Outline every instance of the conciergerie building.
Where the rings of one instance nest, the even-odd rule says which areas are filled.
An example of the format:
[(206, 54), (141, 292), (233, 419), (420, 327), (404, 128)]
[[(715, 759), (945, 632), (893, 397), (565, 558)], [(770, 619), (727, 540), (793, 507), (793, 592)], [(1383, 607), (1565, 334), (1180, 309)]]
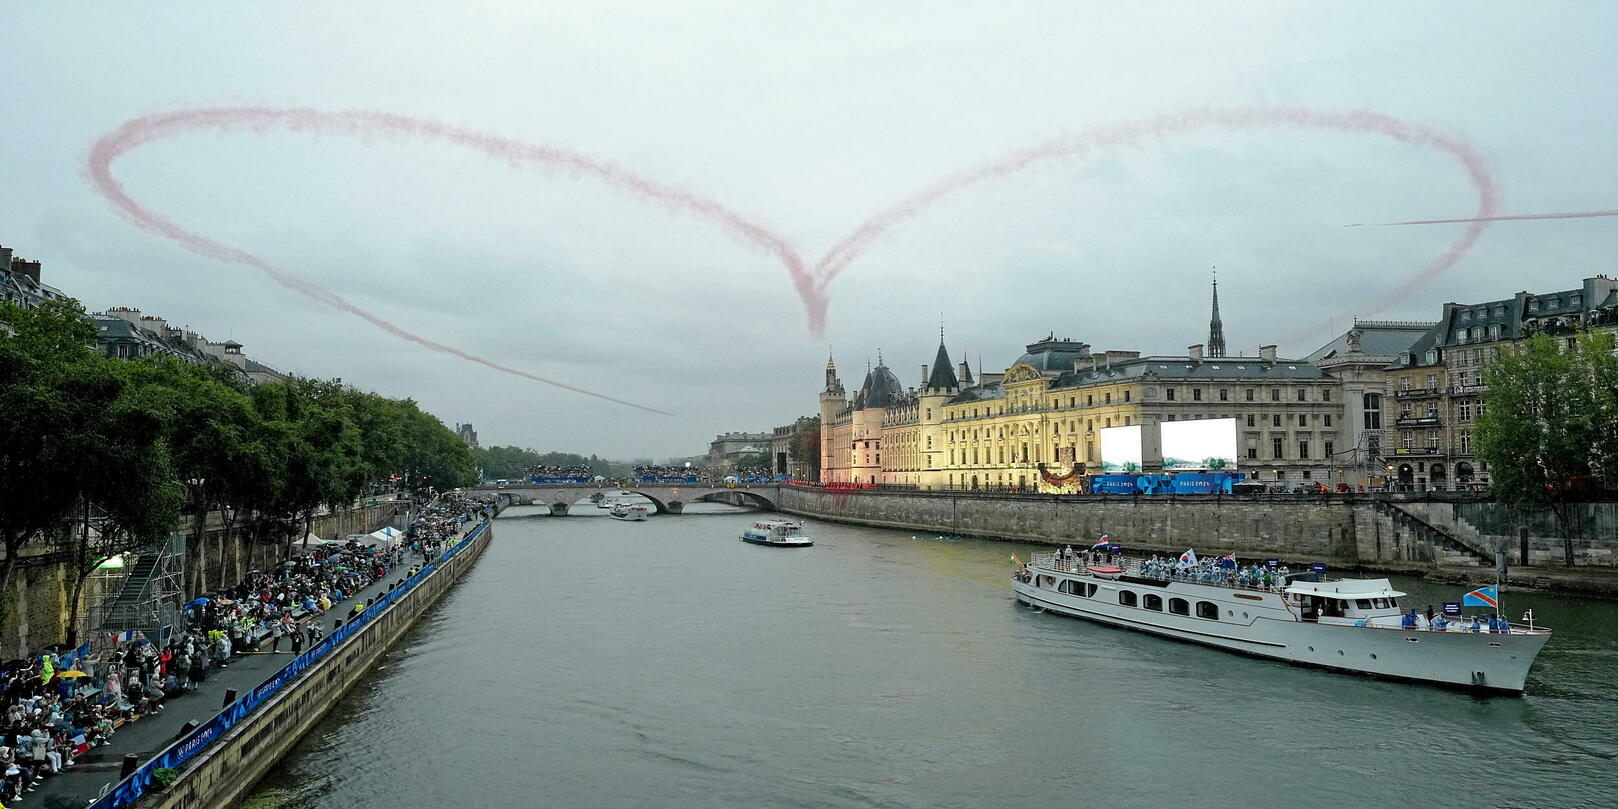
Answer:
[(1179, 420), (1230, 418), (1237, 424), (1237, 470), (1258, 481), (1287, 488), (1310, 485), (1423, 489), (1477, 488), (1487, 482), (1487, 469), (1472, 453), (1465, 427), (1487, 400), (1480, 369), (1492, 358), (1546, 329), (1618, 328), (1618, 284), (1599, 275), (1575, 290), (1541, 294), (1521, 292), (1505, 303), (1446, 304), (1439, 322), (1360, 321), (1303, 359), (1280, 358), (1274, 345), (1262, 346), (1254, 356), (1228, 355), (1215, 283), (1208, 337), (1182, 355), (1144, 356), (1136, 350), (1093, 350), (1089, 343), (1050, 334), (1025, 346), (1025, 353), (1000, 374), (953, 363), (942, 336), (935, 356), (908, 387), (880, 358), (850, 396), (829, 357), (820, 398), (821, 483), (964, 490), (1009, 488), (1048, 493), (1075, 493), (1100, 465), (1099, 429), (1141, 425), (1141, 472), (1162, 471), (1158, 424)]

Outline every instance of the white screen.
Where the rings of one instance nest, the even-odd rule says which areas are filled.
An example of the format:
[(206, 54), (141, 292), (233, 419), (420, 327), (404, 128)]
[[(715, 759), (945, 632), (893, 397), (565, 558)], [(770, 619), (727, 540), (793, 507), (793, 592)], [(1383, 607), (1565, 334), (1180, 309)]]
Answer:
[(1159, 426), (1164, 471), (1235, 471), (1237, 467), (1237, 428), (1235, 419), (1207, 419), (1201, 420), (1162, 422)]
[(1141, 472), (1142, 452), (1142, 431), (1139, 425), (1107, 428), (1100, 429), (1101, 464), (1103, 473), (1137, 473)]

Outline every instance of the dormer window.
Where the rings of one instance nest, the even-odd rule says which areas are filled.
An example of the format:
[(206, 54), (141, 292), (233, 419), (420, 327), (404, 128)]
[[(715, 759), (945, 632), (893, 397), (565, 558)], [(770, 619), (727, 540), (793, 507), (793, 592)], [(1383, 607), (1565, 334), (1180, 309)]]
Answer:
[(1458, 342), (1466, 342), (1468, 335), (1468, 329), (1463, 328), (1457, 330), (1455, 334)]
[(1560, 299), (1555, 297), (1549, 299), (1548, 308), (1555, 309), (1560, 307)]
[(1471, 320), (1472, 316), (1472, 312), (1470, 310), (1462, 311), (1460, 319), (1464, 322)]
[(1540, 301), (1537, 299), (1532, 299), (1529, 304), (1529, 310), (1536, 312), (1540, 310)]
[(1494, 315), (1497, 317), (1503, 317), (1505, 314), (1505, 306), (1502, 304), (1500, 304), (1495, 306)]
[(1575, 293), (1569, 297), (1569, 305), (1575, 307), (1581, 305), (1582, 301), (1582, 295)]
[(1437, 364), (1438, 360), (1438, 351), (1435, 349), (1430, 349), (1426, 352), (1425, 359), (1425, 363), (1429, 365)]

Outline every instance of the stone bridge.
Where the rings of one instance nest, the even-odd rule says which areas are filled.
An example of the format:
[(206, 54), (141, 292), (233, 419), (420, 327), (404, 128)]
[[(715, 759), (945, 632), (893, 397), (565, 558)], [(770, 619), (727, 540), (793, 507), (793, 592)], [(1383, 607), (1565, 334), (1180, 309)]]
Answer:
[(591, 496), (598, 493), (607, 494), (622, 491), (640, 495), (651, 501), (657, 514), (681, 514), (686, 504), (696, 502), (715, 502), (770, 511), (776, 510), (780, 493), (779, 484), (689, 484), (633, 483), (620, 487), (605, 487), (592, 484), (525, 484), (498, 486), (487, 484), (469, 488), (468, 492), (511, 495), (517, 504), (549, 506), (551, 516), (565, 516), (573, 506), (581, 502), (592, 507)]

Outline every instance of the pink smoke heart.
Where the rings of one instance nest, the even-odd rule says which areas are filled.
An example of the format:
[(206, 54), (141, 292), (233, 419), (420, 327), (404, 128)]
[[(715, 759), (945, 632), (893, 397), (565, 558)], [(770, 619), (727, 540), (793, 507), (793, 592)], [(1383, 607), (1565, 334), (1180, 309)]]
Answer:
[(1087, 157), (1099, 151), (1203, 131), (1244, 131), (1280, 128), (1376, 135), (1407, 144), (1435, 149), (1459, 160), (1478, 195), (1476, 215), (1447, 251), (1360, 312), (1366, 315), (1379, 311), (1453, 266), (1475, 243), (1496, 211), (1497, 188), (1480, 155), (1464, 140), (1433, 128), (1372, 111), (1328, 112), (1282, 107), (1196, 109), (1107, 125), (1017, 151), (943, 179), (869, 218), (832, 247), (811, 269), (785, 237), (714, 200), (673, 185), (656, 182), (620, 166), (567, 149), (540, 146), (408, 116), (369, 111), (325, 111), (297, 108), (243, 107), (183, 110), (131, 119), (95, 141), (88, 156), (88, 172), (96, 189), (126, 218), (205, 257), (254, 267), (292, 291), (356, 316), (395, 336), (508, 374), (639, 409), (669, 415), (662, 411), (513, 368), (413, 333), (376, 316), (322, 286), (237, 247), (202, 236), (137, 203), (110, 171), (113, 161), (148, 143), (197, 131), (282, 128), (294, 131), (368, 137), (391, 136), (449, 143), (506, 161), (513, 166), (566, 172), (591, 177), (659, 205), (705, 220), (782, 263), (804, 306), (811, 335), (819, 337), (825, 328), (828, 284), (888, 231), (912, 218), (941, 198), (1047, 161)]

